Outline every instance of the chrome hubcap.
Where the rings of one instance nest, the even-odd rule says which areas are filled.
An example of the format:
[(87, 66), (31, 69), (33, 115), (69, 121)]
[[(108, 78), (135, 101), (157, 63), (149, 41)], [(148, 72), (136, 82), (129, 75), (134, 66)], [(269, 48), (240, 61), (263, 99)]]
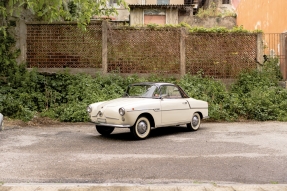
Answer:
[(138, 131), (140, 134), (144, 134), (146, 132), (147, 128), (147, 124), (143, 121), (139, 122), (137, 127)]
[(198, 117), (197, 116), (193, 116), (192, 121), (193, 128), (194, 127), (196, 127), (198, 125), (199, 121)]

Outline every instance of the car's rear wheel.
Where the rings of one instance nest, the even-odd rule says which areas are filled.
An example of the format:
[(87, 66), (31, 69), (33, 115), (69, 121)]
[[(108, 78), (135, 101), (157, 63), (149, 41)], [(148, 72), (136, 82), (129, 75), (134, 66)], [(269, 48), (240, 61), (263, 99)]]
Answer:
[(151, 129), (150, 122), (146, 117), (141, 117), (139, 118), (138, 118), (134, 126), (132, 127), (131, 128), (131, 133), (133, 134), (134, 138), (139, 139), (144, 139), (148, 137), (150, 133)]
[(96, 124), (96, 128), (99, 134), (100, 133), (102, 135), (106, 136), (111, 134), (114, 130), (115, 128), (114, 127), (102, 126), (97, 126)]
[(201, 122), (201, 118), (199, 114), (200, 113), (194, 113), (192, 117), (191, 122), (187, 124), (187, 129), (190, 131), (197, 131), (199, 129)]

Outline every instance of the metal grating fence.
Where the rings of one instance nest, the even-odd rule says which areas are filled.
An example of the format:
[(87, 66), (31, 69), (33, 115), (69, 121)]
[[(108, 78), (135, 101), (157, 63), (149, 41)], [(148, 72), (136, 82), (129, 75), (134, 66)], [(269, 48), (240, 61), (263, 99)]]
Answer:
[(110, 27), (108, 31), (108, 72), (118, 71), (122, 73), (150, 73), (173, 74), (180, 74), (180, 50), (179, 46), (180, 34), (180, 30), (177, 29), (169, 30), (164, 29), (160, 30), (155, 30), (143, 29), (139, 30), (135, 29), (119, 29)]
[(102, 49), (101, 45), (102, 39), (101, 32), (101, 24), (93, 24), (89, 25), (86, 33), (77, 27), (77, 25), (57, 24), (31, 24), (27, 26), (27, 59), (28, 67), (47, 68), (63, 68), (67, 67), (72, 68), (88, 68), (90, 67), (101, 68), (102, 64), (102, 55), (101, 51)]
[(238, 75), (240, 71), (257, 67), (255, 60), (257, 55), (257, 34), (235, 34), (225, 33), (221, 34), (213, 33), (200, 33), (198, 34), (189, 34), (186, 41), (186, 48), (187, 50), (186, 55), (187, 59), (186, 64), (186, 72), (194, 75), (199, 72), (205, 76), (215, 76), (218, 78), (232, 78)]
[[(215, 78), (235, 78), (242, 70), (256, 68), (257, 46), (257, 34), (249, 33), (245, 34), (215, 33), (182, 33), (182, 28), (173, 28), (169, 27), (152, 29), (143, 27), (138, 28), (122, 26), (116, 26), (108, 24), (104, 32), (102, 23), (91, 23), (85, 32), (78, 29), (76, 24), (27, 24), (27, 59), (28, 67), (45, 68), (97, 68), (102, 69), (107, 72), (115, 72), (131, 74), (164, 74), (173, 75), (189, 73), (193, 75), (198, 73)], [(102, 38), (105, 33), (107, 39), (105, 44)], [(103, 60), (107, 61), (105, 66)], [(107, 54), (101, 54), (106, 51)]]
[(265, 59), (271, 58), (275, 58), (279, 59), (279, 63), (280, 65), (280, 60), (284, 60), (285, 56), (285, 34), (279, 33), (265, 33), (263, 39), (263, 44)]

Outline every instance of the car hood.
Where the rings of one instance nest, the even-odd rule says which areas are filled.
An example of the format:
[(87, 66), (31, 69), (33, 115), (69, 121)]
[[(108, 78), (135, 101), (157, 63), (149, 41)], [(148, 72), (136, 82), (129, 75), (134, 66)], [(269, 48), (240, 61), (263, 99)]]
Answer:
[(148, 101), (155, 100), (151, 98), (118, 98), (113, 100), (107, 101), (98, 106), (101, 107), (125, 107), (130, 105), (134, 105)]

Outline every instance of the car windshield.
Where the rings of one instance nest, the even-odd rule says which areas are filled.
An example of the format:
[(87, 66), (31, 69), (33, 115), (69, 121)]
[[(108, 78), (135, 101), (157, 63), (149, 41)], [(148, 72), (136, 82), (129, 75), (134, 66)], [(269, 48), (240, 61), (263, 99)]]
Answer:
[(143, 84), (136, 84), (138, 85), (133, 85), (129, 86), (129, 87), (125, 95), (125, 96), (132, 97), (138, 97), (151, 98), (155, 96), (155, 94), (158, 94), (158, 90), (157, 86), (153, 85)]

